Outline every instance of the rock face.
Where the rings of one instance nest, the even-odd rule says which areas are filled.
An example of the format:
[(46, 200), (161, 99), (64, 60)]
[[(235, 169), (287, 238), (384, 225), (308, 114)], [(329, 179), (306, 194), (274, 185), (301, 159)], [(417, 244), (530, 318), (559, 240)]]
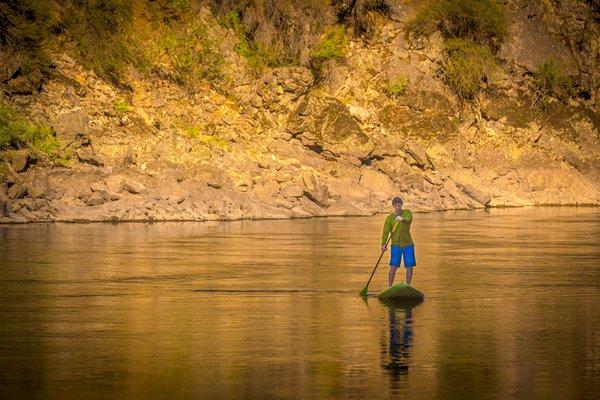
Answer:
[[(512, 35), (500, 52), (505, 70), (472, 103), (462, 104), (443, 83), (438, 70), (443, 60), (443, 43), (439, 33), (417, 43), (405, 40), (404, 24), (415, 6), (408, 4), (398, 18), (383, 23), (368, 44), (351, 40), (345, 60), (330, 60), (320, 81), (316, 83), (309, 69), (301, 67), (272, 68), (255, 78), (235, 50), (235, 38), (227, 35), (222, 51), (233, 64), (232, 91), (225, 95), (206, 85), (189, 92), (158, 73), (130, 79), (128, 90), (111, 86), (67, 56), (56, 57), (54, 70), (39, 92), (6, 65), (0, 89), (5, 101), (25, 115), (47, 123), (56, 132), (62, 147), (50, 157), (34, 149), (0, 150), (0, 223), (21, 223), (41, 221), (194, 221), (247, 219), (304, 218), (315, 216), (367, 215), (389, 211), (391, 197), (400, 194), (411, 211), (424, 211), (534, 205), (600, 205), (600, 117), (597, 99), (599, 83), (596, 61), (599, 53), (598, 26), (584, 3), (575, 1), (549, 2), (518, 0), (504, 2), (511, 21)], [(560, 58), (577, 77), (581, 96), (566, 101), (550, 100), (542, 107), (536, 104), (530, 76), (549, 54)], [(405, 89), (392, 95), (386, 87), (394, 79), (405, 83)], [(116, 111), (114, 104), (127, 98), (127, 111)]]

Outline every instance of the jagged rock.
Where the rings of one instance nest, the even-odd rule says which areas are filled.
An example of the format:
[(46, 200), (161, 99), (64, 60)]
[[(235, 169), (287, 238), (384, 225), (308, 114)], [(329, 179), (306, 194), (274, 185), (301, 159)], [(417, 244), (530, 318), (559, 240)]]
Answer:
[(392, 181), (397, 182), (401, 181), (402, 177), (412, 172), (410, 167), (403, 158), (399, 157), (387, 157), (383, 159), (376, 161), (371, 164), (372, 168), (380, 171), (389, 177)]
[(28, 167), (32, 159), (29, 151), (25, 149), (21, 149), (13, 152), (10, 157), (10, 163), (15, 172), (21, 172), (25, 171)]
[(362, 107), (350, 105), (349, 107), (348, 105), (348, 110), (351, 115), (360, 121), (363, 122), (367, 121), (370, 117), (371, 115), (370, 111)]
[(18, 199), (22, 198), (26, 196), (28, 191), (26, 186), (21, 184), (15, 184), (8, 189), (8, 197), (11, 199)]
[(121, 165), (124, 166), (135, 165), (137, 161), (137, 157), (135, 153), (134, 153), (132, 149), (128, 149), (125, 155), (122, 160)]
[(34, 211), (38, 211), (44, 208), (48, 208), (49, 203), (48, 200), (39, 198), (37, 199), (35, 199), (32, 204), (32, 210)]
[(302, 197), (304, 191), (303, 188), (297, 185), (292, 185), (287, 187), (283, 188), (279, 191), (279, 196), (283, 197), (284, 198), (298, 198)]
[(332, 97), (321, 97), (311, 94), (306, 96), (293, 114), (289, 117), (287, 129), (292, 135), (300, 140), (305, 146), (318, 153), (333, 155), (346, 155), (357, 160), (360, 166), (360, 159), (366, 158), (374, 149), (374, 145), (363, 131), (342, 102)]
[(19, 212), (19, 214), (23, 216), (28, 222), (32, 222), (37, 220), (37, 218), (31, 211), (26, 208), (22, 208)]
[(86, 203), (93, 193), (90, 189), (87, 189), (80, 192), (77, 197), (85, 203), (85, 201)]
[(104, 182), (106, 187), (108, 191), (115, 193), (121, 193), (123, 189), (124, 183), (125, 178), (123, 176), (119, 175), (110, 175), (109, 177), (105, 178)]
[(75, 152), (77, 157), (80, 162), (90, 164), (99, 167), (104, 166), (103, 162), (99, 159), (90, 146), (86, 147), (78, 148)]
[(32, 93), (36, 91), (40, 88), (42, 81), (42, 76), (37, 74), (33, 74), (35, 75), (30, 75), (29, 79), (22, 75), (20, 75), (15, 78), (8, 81), (4, 88), (6, 92), (10, 94), (27, 95)]
[(412, 156), (415, 160), (416, 164), (419, 168), (426, 168), (430, 166), (428, 158), (425, 150), (419, 145), (415, 141), (408, 140), (406, 143), (406, 152)]
[(410, 189), (416, 189), (422, 191), (424, 190), (424, 181), (423, 176), (419, 173), (415, 172), (411, 172), (400, 179), (399, 184), (401, 187), (401, 191), (407, 191)]
[(144, 185), (138, 182), (130, 180), (131, 179), (127, 179), (123, 181), (123, 190), (128, 192), (132, 194), (138, 194), (145, 193), (147, 189)]
[(3, 217), (9, 214), (9, 200), (8, 196), (4, 193), (0, 192), (0, 217)]
[(303, 194), (308, 198), (317, 204), (323, 207), (327, 207), (329, 204), (330, 195), (329, 192), (328, 187), (320, 182), (317, 177), (313, 172), (309, 174), (302, 174), (302, 181), (304, 185)]
[(48, 190), (47, 174), (43, 169), (36, 168), (36, 169), (29, 185), (28, 186), (28, 196), (33, 199), (45, 197), (47, 196)]
[[(457, 133), (458, 127), (456, 116), (449, 111), (452, 109), (440, 108), (444, 111), (436, 111), (430, 110), (426, 111), (416, 110), (407, 106), (387, 105), (381, 109), (378, 116), (384, 128), (390, 132), (414, 137), (443, 139), (451, 136)], [(413, 98), (408, 96), (407, 101), (412, 102)]]
[(84, 110), (78, 110), (61, 114), (52, 125), (53, 129), (61, 138), (70, 140), (80, 134), (87, 134), (89, 129), (89, 118)]
[(467, 184), (463, 184), (457, 183), (458, 187), (463, 190), (463, 192), (484, 206), (488, 206), (492, 198), (490, 194), (478, 189), (471, 185)]
[(105, 198), (105, 197), (102, 192), (96, 191), (98, 192), (93, 192), (90, 196), (85, 202), (86, 205), (90, 206), (94, 206), (103, 204), (107, 202), (109, 200)]
[(375, 170), (369, 169), (363, 169), (359, 182), (359, 184), (369, 189), (375, 196), (379, 198), (386, 199), (394, 195), (396, 190), (392, 182), (388, 176), (379, 172)]

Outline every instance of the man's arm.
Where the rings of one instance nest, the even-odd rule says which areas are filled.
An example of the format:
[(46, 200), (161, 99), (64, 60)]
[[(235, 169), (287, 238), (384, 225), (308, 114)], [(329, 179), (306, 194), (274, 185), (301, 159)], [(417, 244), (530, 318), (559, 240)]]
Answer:
[(382, 251), (385, 251), (387, 248), (386, 244), (388, 237), (390, 233), (390, 230), (388, 218), (387, 217), (384, 223), (382, 236), (381, 247)]
[(413, 218), (412, 213), (411, 211), (407, 210), (406, 211), (403, 215), (403, 219), (402, 222), (407, 224), (411, 224)]

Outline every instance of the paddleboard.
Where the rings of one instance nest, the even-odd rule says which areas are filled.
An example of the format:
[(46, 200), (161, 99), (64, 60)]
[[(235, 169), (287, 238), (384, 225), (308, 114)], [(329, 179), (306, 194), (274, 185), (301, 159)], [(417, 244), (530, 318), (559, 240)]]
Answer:
[(378, 299), (383, 300), (415, 300), (422, 301), (424, 298), (424, 294), (418, 290), (404, 283), (399, 283), (390, 287), (378, 294)]

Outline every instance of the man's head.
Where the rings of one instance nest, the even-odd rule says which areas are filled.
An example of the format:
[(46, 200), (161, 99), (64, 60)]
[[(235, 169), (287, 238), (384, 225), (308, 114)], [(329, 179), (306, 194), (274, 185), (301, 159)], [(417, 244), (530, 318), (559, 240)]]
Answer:
[(393, 206), (395, 211), (398, 212), (402, 210), (403, 200), (399, 197), (397, 196), (392, 199), (392, 206)]

